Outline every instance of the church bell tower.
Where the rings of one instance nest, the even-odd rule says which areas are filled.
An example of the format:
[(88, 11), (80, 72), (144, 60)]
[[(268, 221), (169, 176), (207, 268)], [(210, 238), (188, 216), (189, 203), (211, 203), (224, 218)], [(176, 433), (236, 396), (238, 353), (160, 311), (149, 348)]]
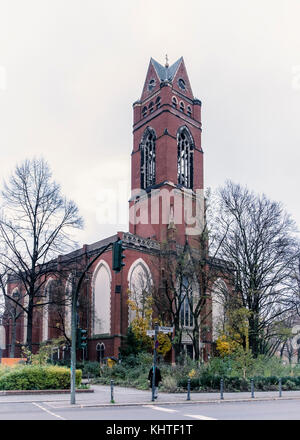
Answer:
[(192, 219), (201, 216), (196, 208), (196, 196), (203, 193), (203, 153), (201, 145), (201, 101), (194, 97), (182, 56), (174, 64), (169, 65), (168, 58), (163, 66), (151, 57), (142, 93), (140, 99), (133, 104), (133, 144), (131, 170), (131, 197), (129, 202), (130, 214), (129, 232), (145, 238), (151, 238), (162, 242), (167, 239), (168, 229), (174, 228), (176, 241), (180, 244), (184, 244), (188, 236), (198, 235), (192, 230), (193, 224), (187, 216), (187, 204), (191, 207)]

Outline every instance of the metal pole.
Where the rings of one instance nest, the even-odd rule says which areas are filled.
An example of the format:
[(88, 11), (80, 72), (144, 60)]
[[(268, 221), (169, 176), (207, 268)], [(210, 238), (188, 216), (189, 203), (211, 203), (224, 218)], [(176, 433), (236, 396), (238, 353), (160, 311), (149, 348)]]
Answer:
[(111, 399), (110, 403), (115, 403), (114, 400), (114, 381), (112, 380), (110, 381), (111, 387)]
[(75, 280), (73, 276), (72, 283), (72, 306), (71, 329), (71, 404), (75, 404), (76, 396), (75, 398), (76, 376), (76, 339), (77, 317), (77, 304), (76, 297)]
[(254, 381), (255, 380), (251, 379), (251, 398), (254, 398)]
[(220, 381), (220, 399), (222, 400), (224, 399), (223, 395), (224, 389), (224, 382), (222, 378)]
[(153, 368), (152, 385), (152, 401), (156, 400), (155, 399), (154, 397), (155, 387), (155, 376), (156, 366), (157, 356), (156, 347), (158, 328), (158, 324), (155, 324), (154, 344), (154, 348), (153, 363)]
[(187, 384), (187, 399), (189, 402), (190, 398), (190, 385), (191, 381), (189, 377)]
[(282, 378), (279, 378), (279, 397), (282, 397)]

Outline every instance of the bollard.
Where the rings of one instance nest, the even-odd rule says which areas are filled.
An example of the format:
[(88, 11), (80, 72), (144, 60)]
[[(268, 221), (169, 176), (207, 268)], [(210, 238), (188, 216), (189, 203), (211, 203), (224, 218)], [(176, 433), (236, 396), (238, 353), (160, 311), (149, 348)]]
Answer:
[(220, 381), (220, 399), (222, 400), (224, 399), (223, 395), (224, 389), (224, 382), (222, 378)]
[(188, 379), (187, 386), (187, 399), (189, 402), (190, 398), (190, 385), (191, 381), (192, 380)]
[(111, 383), (111, 399), (110, 403), (115, 403), (113, 393), (114, 382), (112, 379), (110, 383)]
[(255, 380), (251, 379), (251, 398), (254, 398), (254, 381)]
[(279, 397), (282, 397), (282, 378), (279, 378)]

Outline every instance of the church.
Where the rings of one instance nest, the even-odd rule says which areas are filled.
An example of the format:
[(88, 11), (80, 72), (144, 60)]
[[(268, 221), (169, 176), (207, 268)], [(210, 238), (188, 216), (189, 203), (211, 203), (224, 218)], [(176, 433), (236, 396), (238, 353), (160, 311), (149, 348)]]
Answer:
[[(131, 196), (129, 202), (129, 232), (122, 232), (90, 245), (85, 245), (70, 254), (58, 257), (59, 262), (78, 260), (87, 263), (95, 260), (90, 267), (79, 294), (86, 299), (86, 309), (84, 313), (79, 313), (79, 326), (87, 330), (87, 345), (85, 359), (93, 361), (112, 356), (118, 357), (120, 347), (125, 337), (133, 315), (128, 304), (128, 292), (134, 292), (138, 297), (140, 289), (145, 289), (143, 282), (161, 292), (167, 287), (165, 282), (169, 269), (166, 260), (166, 251), (172, 252), (174, 256), (187, 247), (197, 253), (204, 220), (204, 211), (203, 152), (201, 140), (201, 101), (194, 97), (184, 61), (182, 57), (170, 66), (167, 59), (163, 66), (151, 57), (140, 99), (133, 103), (133, 144), (131, 156)], [(36, 314), (33, 325), (33, 351), (37, 351), (40, 343), (61, 336), (53, 323), (55, 312), (49, 307), (40, 314)], [(206, 326), (207, 330), (205, 336), (199, 333), (198, 337), (202, 360), (207, 360), (211, 353), (214, 336), (213, 327), (220, 309), (210, 299), (205, 303)], [(122, 239), (125, 265), (120, 272), (115, 272), (112, 268), (112, 245), (118, 239)], [(189, 315), (187, 303), (182, 303), (180, 326), (192, 329), (196, 324)], [(181, 350), (194, 357), (194, 347), (188, 332), (182, 331)], [(17, 329), (17, 348), (26, 342), (26, 314)], [(65, 306), (65, 331), (70, 334), (71, 319), (70, 308)], [(7, 329), (7, 348), (3, 355), (8, 356), (12, 335), (12, 329), (8, 322)], [(54, 279), (50, 277), (45, 285), (45, 296), (50, 295)], [(64, 284), (64, 292), (70, 292), (71, 282), (69, 277)], [(19, 286), (11, 284), (9, 288), (11, 295)], [(97, 257), (106, 245), (108, 249)]]

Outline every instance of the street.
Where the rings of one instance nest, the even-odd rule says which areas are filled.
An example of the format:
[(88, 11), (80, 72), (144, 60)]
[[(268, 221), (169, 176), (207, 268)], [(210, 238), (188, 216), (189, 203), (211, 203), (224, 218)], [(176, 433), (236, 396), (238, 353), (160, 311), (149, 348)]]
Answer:
[(125, 420), (153, 420), (156, 424), (160, 420), (167, 421), (172, 421), (181, 420), (188, 421), (205, 420), (209, 421), (218, 420), (300, 420), (300, 400), (281, 400), (238, 402), (200, 403), (161, 405), (146, 404), (134, 406), (124, 406), (106, 407), (71, 405), (65, 401), (58, 400), (54, 401), (0, 402), (0, 420), (104, 420), (108, 421)]

